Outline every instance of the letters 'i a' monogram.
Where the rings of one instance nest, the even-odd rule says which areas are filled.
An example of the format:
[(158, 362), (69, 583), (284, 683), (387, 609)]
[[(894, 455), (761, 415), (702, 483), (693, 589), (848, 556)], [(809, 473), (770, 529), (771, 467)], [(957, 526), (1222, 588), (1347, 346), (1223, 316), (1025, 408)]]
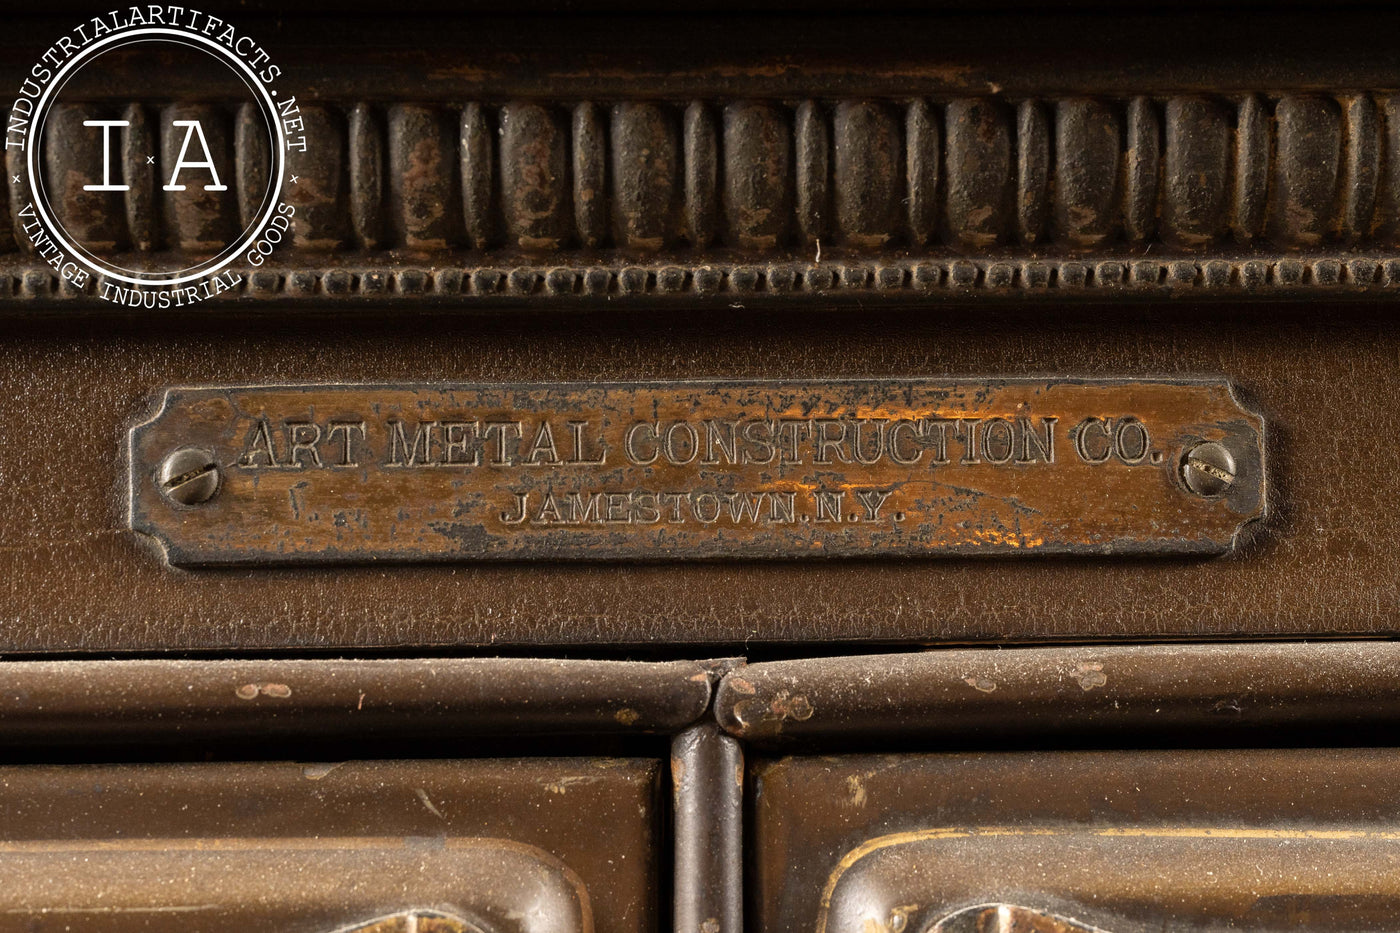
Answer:
[[(185, 191), (187, 186), (179, 183), (180, 171), (186, 168), (196, 169), (203, 168), (208, 170), (213, 183), (204, 185), (204, 191), (224, 191), (228, 188), (221, 183), (201, 125), (198, 120), (175, 120), (171, 125), (185, 128), (185, 135), (169, 182), (161, 188), (165, 191)], [(83, 126), (102, 128), (103, 140), (103, 172), (101, 185), (83, 185), (83, 191), (128, 191), (130, 186), (113, 184), (111, 178), (111, 136), (113, 128), (130, 126), (129, 121), (119, 120), (85, 120)], [(196, 136), (204, 157), (204, 161), (185, 161), (191, 142)]]

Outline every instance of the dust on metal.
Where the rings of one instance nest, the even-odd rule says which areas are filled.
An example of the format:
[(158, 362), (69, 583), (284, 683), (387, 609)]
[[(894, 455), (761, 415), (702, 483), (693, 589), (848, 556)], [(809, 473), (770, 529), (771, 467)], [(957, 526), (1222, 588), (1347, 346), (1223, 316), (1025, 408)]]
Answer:
[(166, 390), (153, 419), (131, 430), (131, 526), (162, 541), (172, 563), (196, 565), (451, 560), (631, 560), (1060, 554), (1210, 555), (1229, 551), (1241, 525), (1264, 516), (1263, 423), (1241, 407), (1224, 381), (935, 380), (873, 379), (848, 381), (697, 381), (597, 384), (215, 386)]

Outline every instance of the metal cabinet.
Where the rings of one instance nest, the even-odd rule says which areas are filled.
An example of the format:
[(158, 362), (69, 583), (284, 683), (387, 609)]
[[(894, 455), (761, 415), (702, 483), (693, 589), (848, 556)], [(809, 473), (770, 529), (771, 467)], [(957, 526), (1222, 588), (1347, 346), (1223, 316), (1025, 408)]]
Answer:
[(55, 0), (8, 14), (0, 38), (0, 87), (10, 88), (0, 220), (0, 930), (133, 929), (519, 933), (1146, 933), (1157, 928), (1382, 930), (1397, 908), (1394, 728), (1400, 723), (1400, 558), (1395, 539), (1400, 283), (1400, 14), (1366, 2), (1102, 4), (881, 0), (877, 3), (593, 0), (145, 4), (102, 10)]

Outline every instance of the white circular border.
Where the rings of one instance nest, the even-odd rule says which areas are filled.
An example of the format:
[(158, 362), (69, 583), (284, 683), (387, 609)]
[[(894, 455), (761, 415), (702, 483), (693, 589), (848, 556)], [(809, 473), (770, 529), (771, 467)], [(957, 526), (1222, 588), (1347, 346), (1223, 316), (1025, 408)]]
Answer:
[[(172, 278), (185, 274), (187, 270), (202, 270), (198, 274), (205, 274), (204, 270), (215, 270), (207, 274), (214, 274), (225, 265), (218, 257), (227, 255), (232, 261), (242, 251), (235, 238), (210, 258), (176, 269), (168, 270), (163, 274)], [(198, 52), (204, 51), (191, 42), (186, 42), (181, 39), (164, 39), (152, 40), (137, 36), (125, 42), (94, 50), (87, 64), (91, 64), (101, 56), (120, 49), (138, 46), (144, 43), (165, 42)], [(73, 237), (55, 216), (51, 225), (68, 238), (78, 256), (89, 269), (106, 261), (99, 253)], [(144, 283), (155, 282), (151, 277), (162, 275), (159, 271), (133, 269), (113, 263), (112, 268), (104, 268), (104, 275), (115, 276), (125, 273), (137, 277)], [(44, 205), (52, 207), (43, 175), (42, 173), (30, 177), (31, 190), (42, 197)], [(51, 84), (56, 98), (80, 69), (63, 71)], [(277, 122), (276, 113), (262, 114), (260, 102), (260, 113), (264, 118), (270, 147), (277, 147), (273, 127)], [(256, 100), (258, 91), (246, 75), (233, 69), (224, 58), (219, 61), (227, 66)], [(41, 140), (49, 115), (40, 110), (40, 119), (31, 133)], [(275, 193), (270, 179), (262, 199), (263, 203), (275, 204)], [(258, 225), (250, 222), (236, 236), (243, 237), (245, 232), (257, 229)], [(130, 32), (123, 32), (114, 39), (126, 40)]]
[[(58, 234), (59, 226), (50, 218), (34, 185), (37, 153), (42, 143), (40, 139), (31, 140), (26, 162), (36, 211), (52, 239), (84, 265), (97, 274), (132, 284), (159, 288), (207, 278), (233, 262), (237, 256), (256, 241), (271, 218), (279, 203), (285, 165), (285, 131), (280, 121), (274, 120), (277, 150), (272, 154), (273, 170), (269, 176), (276, 179), (276, 186), (268, 200), (268, 208), (252, 227), (253, 231), (225, 260), (201, 271), (171, 279), (156, 280), (135, 278), (96, 265)], [(85, 48), (53, 76), (35, 104), (35, 119), (44, 112), (50, 94), (60, 83), (60, 79), (91, 53), (111, 43), (138, 35), (159, 35), (195, 40), (211, 48), (220, 56), (231, 61), (244, 72), (260, 93), (271, 114), (277, 114), (276, 103), (250, 66), (215, 42), (195, 33), (160, 27), (144, 27), (117, 33)]]

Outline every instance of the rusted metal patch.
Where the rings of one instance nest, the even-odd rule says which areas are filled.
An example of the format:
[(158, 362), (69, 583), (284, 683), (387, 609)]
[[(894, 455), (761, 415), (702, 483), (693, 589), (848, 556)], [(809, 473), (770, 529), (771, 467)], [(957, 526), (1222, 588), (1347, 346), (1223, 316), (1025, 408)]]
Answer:
[(167, 390), (155, 418), (131, 430), (130, 527), (160, 539), (175, 565), (486, 559), (686, 559), (1045, 554), (1207, 555), (1227, 552), (1242, 524), (1264, 516), (1263, 422), (1240, 406), (1225, 381), (986, 380), (912, 380), (427, 386), (326, 385), (177, 388)]

